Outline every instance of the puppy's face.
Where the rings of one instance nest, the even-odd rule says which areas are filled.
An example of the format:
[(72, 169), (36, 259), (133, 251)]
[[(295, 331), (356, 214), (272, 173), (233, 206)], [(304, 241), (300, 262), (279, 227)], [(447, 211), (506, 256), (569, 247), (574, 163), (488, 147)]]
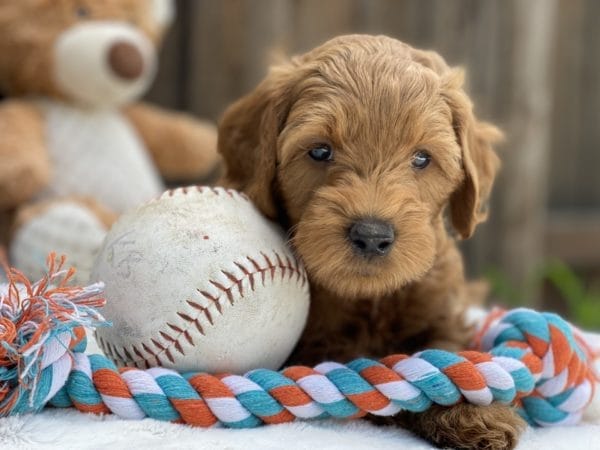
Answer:
[[(436, 55), (414, 50), (392, 39), (366, 36), (349, 36), (336, 39), (285, 66), (275, 69), (254, 93), (237, 103), (226, 114), (221, 126), (220, 147), (229, 167), (229, 182), (246, 191), (268, 216), (284, 215), (291, 228), (291, 243), (304, 262), (313, 281), (338, 295), (350, 298), (387, 294), (421, 277), (433, 266), (439, 239), (444, 239), (441, 217), (445, 206), (451, 202), (454, 226), (465, 236), (469, 235), (478, 217), (480, 190), (479, 176), (467, 141), (476, 137), (467, 135), (467, 128), (475, 126), (468, 101), (460, 89), (460, 82)], [(483, 166), (493, 175), (496, 163), (491, 149), (485, 148)]]

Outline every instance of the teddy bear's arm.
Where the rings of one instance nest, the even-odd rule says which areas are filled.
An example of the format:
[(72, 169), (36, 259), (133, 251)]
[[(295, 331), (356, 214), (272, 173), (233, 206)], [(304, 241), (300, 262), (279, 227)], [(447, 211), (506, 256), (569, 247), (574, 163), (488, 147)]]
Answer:
[(205, 177), (217, 168), (220, 160), (216, 150), (217, 133), (215, 125), (198, 120), (187, 114), (168, 111), (143, 103), (137, 103), (125, 108), (125, 114), (136, 129), (149, 150), (163, 177), (169, 181), (192, 181)]
[(12, 208), (29, 199), (43, 188), (50, 180), (51, 167), (45, 143), (45, 129), (43, 116), (40, 110), (31, 102), (24, 100), (6, 100), (0, 104), (0, 211)]

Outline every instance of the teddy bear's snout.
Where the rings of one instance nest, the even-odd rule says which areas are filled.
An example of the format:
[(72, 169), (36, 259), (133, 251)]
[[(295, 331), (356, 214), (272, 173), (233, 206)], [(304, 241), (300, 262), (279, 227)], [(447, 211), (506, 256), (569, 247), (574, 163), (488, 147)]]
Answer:
[(140, 29), (126, 23), (106, 21), (86, 21), (68, 28), (59, 35), (54, 44), (55, 59), (53, 65), (56, 84), (60, 91), (72, 100), (89, 105), (100, 106), (110, 106), (130, 101), (143, 93), (151, 82), (156, 68), (156, 50), (153, 44)]
[(142, 74), (144, 70), (144, 61), (143, 56), (139, 49), (134, 45), (125, 41), (119, 41), (111, 45), (108, 55), (109, 66), (115, 75), (126, 80), (133, 80), (139, 78)]

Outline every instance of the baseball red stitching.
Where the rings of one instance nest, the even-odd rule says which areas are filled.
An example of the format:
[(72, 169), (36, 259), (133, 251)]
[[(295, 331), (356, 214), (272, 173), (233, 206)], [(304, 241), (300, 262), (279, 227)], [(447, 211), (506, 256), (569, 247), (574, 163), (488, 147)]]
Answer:
[[(198, 311), (198, 315), (194, 317), (184, 312), (179, 311), (175, 312), (182, 320), (189, 324), (188, 327), (180, 327), (171, 323), (166, 324), (176, 335), (174, 336), (160, 329), (158, 333), (166, 341), (170, 343), (165, 346), (153, 338), (149, 339), (158, 351), (152, 350), (151, 346), (143, 342), (140, 344), (146, 355), (132, 344), (132, 350), (138, 357), (137, 359), (132, 357), (130, 352), (122, 345), (122, 350), (128, 359), (124, 358), (113, 344), (107, 343), (101, 338), (97, 339), (104, 352), (113, 359), (117, 359), (124, 364), (132, 363), (139, 367), (141, 361), (146, 368), (151, 367), (149, 359), (153, 358), (158, 365), (163, 365), (159, 355), (164, 354), (169, 361), (174, 364), (175, 360), (171, 351), (173, 347), (179, 354), (186, 355), (180, 341), (183, 337), (190, 345), (196, 346), (188, 329), (192, 326), (202, 335), (206, 335), (199, 318), (202, 314), (211, 326), (215, 323), (210, 309), (188, 298), (186, 302), (189, 306)], [(298, 261), (287, 256), (283, 259), (278, 252), (274, 252), (276, 262), (274, 263), (265, 253), (261, 252), (265, 264), (261, 266), (253, 257), (245, 256), (252, 265), (255, 271), (249, 271), (245, 266), (238, 262), (233, 262), (245, 275), (239, 279), (229, 272), (223, 270), (221, 271), (233, 284), (228, 288), (218, 281), (210, 280), (208, 281), (224, 295), (232, 306), (235, 302), (232, 290), (237, 287), (241, 297), (244, 298), (243, 281), (248, 279), (251, 291), (255, 291), (255, 276), (260, 274), (262, 285), (265, 286), (266, 276), (270, 275), (271, 281), (275, 281), (275, 274), (278, 268), (281, 270), (281, 281), (287, 276), (291, 280), (296, 273), (296, 282), (300, 282), (303, 288), (307, 281), (305, 273), (300, 269)], [(198, 293), (209, 300), (219, 314), (223, 314), (222, 306), (220, 302), (222, 295), (216, 297), (203, 290), (197, 289)]]
[(217, 196), (220, 196), (221, 194), (225, 194), (232, 198), (239, 198), (249, 202), (250, 200), (245, 194), (232, 189), (220, 187), (215, 187), (205, 186), (195, 185), (197, 186), (179, 187), (174, 189), (170, 189), (164, 192), (158, 197), (154, 199), (154, 201), (159, 200), (164, 197), (173, 197), (175, 194), (180, 193), (186, 195), (193, 192), (197, 192), (201, 193), (207, 192), (211, 192)]

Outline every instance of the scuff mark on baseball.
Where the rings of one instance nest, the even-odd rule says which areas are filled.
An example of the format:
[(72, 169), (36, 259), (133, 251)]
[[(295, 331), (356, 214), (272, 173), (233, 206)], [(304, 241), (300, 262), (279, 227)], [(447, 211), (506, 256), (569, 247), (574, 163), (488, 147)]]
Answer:
[(114, 326), (96, 330), (97, 343), (117, 365), (134, 365), (142, 368), (159, 365), (181, 371), (198, 371), (242, 373), (258, 367), (277, 369), (285, 361), (300, 336), (306, 320), (309, 304), (309, 287), (304, 269), (286, 245), (283, 231), (263, 217), (243, 194), (224, 188), (190, 187), (167, 191), (160, 197), (120, 217), (106, 237), (92, 271), (91, 280), (105, 282), (107, 305), (102, 313)]

